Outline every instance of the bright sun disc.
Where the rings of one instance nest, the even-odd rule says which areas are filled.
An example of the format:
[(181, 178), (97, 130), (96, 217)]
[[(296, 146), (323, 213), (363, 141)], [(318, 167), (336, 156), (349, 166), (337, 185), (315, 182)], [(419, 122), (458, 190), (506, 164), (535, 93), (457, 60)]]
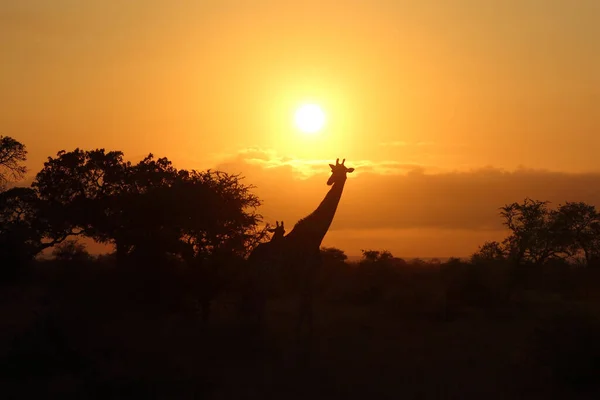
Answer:
[(296, 125), (302, 132), (309, 133), (315, 133), (322, 129), (324, 125), (325, 121), (325, 115), (322, 109), (318, 105), (312, 104), (307, 104), (302, 106), (296, 111), (295, 116), (295, 121)]

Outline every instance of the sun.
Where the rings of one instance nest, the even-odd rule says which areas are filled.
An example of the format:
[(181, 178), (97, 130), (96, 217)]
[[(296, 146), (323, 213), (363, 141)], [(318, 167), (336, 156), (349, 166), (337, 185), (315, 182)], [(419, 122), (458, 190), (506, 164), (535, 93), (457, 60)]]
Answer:
[(313, 134), (319, 132), (323, 127), (325, 123), (325, 114), (321, 107), (315, 104), (304, 104), (296, 110), (294, 120), (297, 127), (303, 132), (309, 134)]

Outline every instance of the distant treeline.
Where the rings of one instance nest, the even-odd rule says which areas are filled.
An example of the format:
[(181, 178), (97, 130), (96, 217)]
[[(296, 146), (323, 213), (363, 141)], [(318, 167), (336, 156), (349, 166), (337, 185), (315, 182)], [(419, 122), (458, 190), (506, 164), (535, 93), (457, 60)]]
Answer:
[[(149, 156), (136, 164), (125, 161), (121, 152), (102, 150), (61, 152), (48, 159), (29, 187), (7, 187), (25, 175), (26, 146), (11, 138), (0, 137), (0, 306), (7, 316), (0, 330), (0, 342), (12, 344), (0, 348), (0, 384), (9, 384), (22, 397), (23, 391), (46, 393), (44, 387), (23, 383), (70, 376), (82, 385), (80, 391), (117, 390), (123, 376), (143, 389), (162, 381), (165, 398), (182, 388), (180, 368), (169, 368), (186, 359), (192, 360), (183, 366), (190, 388), (213, 374), (216, 360), (226, 356), (233, 360), (258, 358), (250, 352), (268, 343), (282, 352), (289, 351), (285, 323), (295, 311), (289, 283), (274, 271), (266, 271), (270, 284), (263, 286), (268, 304), (264, 319), (257, 325), (252, 301), (246, 301), (255, 287), (247, 256), (268, 234), (258, 209), (262, 203), (240, 176), (214, 171), (177, 170), (168, 159)], [(464, 331), (449, 337), (455, 320), (500, 320), (502, 329), (513, 326), (521, 339), (507, 339), (500, 333), (493, 340), (512, 350), (514, 343), (522, 343), (520, 367), (510, 378), (525, 379), (551, 371), (554, 380), (569, 390), (598, 391), (600, 319), (598, 315), (600, 269), (600, 217), (594, 205), (569, 202), (552, 209), (547, 202), (528, 199), (501, 207), (499, 214), (510, 234), (501, 242), (486, 242), (468, 259), (403, 260), (384, 250), (365, 249), (359, 259), (350, 263), (344, 251), (336, 248), (321, 248), (321, 265), (316, 271), (315, 300), (321, 332), (339, 329), (340, 337), (319, 347), (322, 351), (350, 337), (354, 339), (340, 352), (353, 355), (390, 336), (387, 326), (396, 324), (400, 335), (412, 339), (405, 323), (425, 320), (430, 340), (442, 340), (437, 349), (450, 350), (463, 343), (460, 352), (468, 351), (472, 342), (463, 340)], [(87, 238), (114, 246), (114, 253), (92, 258), (77, 238)], [(377, 324), (385, 334), (373, 338), (368, 346), (363, 343)], [(263, 328), (275, 340), (251, 342)], [(49, 260), (37, 257), (50, 247), (53, 258)], [(388, 365), (402, 364), (406, 353)], [(442, 354), (435, 365), (449, 362)], [(529, 323), (542, 315), (547, 322)], [(332, 371), (350, 363), (340, 361)], [(132, 364), (122, 364), (123, 353)], [(481, 364), (490, 361), (482, 354)]]
[[(16, 268), (37, 256), (41, 251), (74, 237), (85, 237), (114, 246), (118, 259), (137, 253), (152, 259), (163, 257), (177, 257), (191, 263), (203, 262), (215, 254), (228, 254), (243, 258), (265, 237), (261, 216), (257, 211), (262, 201), (252, 192), (253, 186), (244, 184), (240, 176), (210, 170), (201, 172), (176, 169), (167, 158), (156, 158), (151, 154), (135, 165), (124, 160), (122, 152), (100, 149), (88, 151), (77, 149), (71, 152), (61, 151), (54, 157), (49, 157), (29, 188), (19, 187), (7, 189), (7, 183), (22, 178), (26, 171), (22, 165), (28, 152), (23, 144), (10, 137), (0, 137), (0, 238), (2, 263)], [(568, 203), (551, 210), (546, 202), (526, 198), (524, 202), (505, 205), (499, 212), (511, 234), (502, 242), (485, 242), (472, 257), (473, 262), (508, 260), (516, 264), (542, 264), (550, 260), (562, 260), (573, 264), (595, 266), (600, 258), (600, 216), (595, 206), (584, 203)]]

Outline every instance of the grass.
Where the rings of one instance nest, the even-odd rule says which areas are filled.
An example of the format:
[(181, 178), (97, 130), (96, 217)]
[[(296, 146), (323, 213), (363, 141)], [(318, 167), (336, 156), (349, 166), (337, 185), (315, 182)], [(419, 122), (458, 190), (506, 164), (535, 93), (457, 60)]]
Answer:
[[(337, 290), (322, 293), (315, 305), (314, 335), (309, 343), (299, 343), (293, 334), (296, 311), (294, 300), (285, 296), (269, 301), (266, 323), (262, 330), (253, 330), (239, 320), (233, 294), (227, 292), (215, 300), (210, 322), (204, 325), (188, 300), (194, 292), (182, 292), (175, 279), (148, 282), (136, 273), (127, 277), (107, 269), (75, 276), (36, 273), (31, 279), (1, 289), (0, 383), (4, 398), (33, 398), (42, 396), (84, 399), (117, 398), (174, 399), (335, 398), (420, 399), (593, 398), (598, 395), (597, 375), (600, 356), (599, 304), (587, 277), (567, 291), (524, 289), (503, 302), (479, 302), (481, 295), (458, 297), (449, 312), (443, 284), (435, 272), (403, 275), (401, 280), (385, 279), (364, 283), (339, 276)], [(381, 284), (375, 297), (359, 295), (374, 282)]]

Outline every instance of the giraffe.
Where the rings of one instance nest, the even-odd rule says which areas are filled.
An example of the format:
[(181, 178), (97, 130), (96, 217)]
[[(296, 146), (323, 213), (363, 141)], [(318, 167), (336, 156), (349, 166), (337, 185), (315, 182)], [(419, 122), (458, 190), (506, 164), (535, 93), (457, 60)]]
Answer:
[(265, 261), (275, 256), (278, 245), (280, 245), (284, 239), (285, 231), (284, 224), (283, 220), (279, 225), (279, 221), (276, 221), (276, 228), (268, 228), (267, 231), (273, 234), (269, 242), (260, 243), (257, 247), (253, 250), (248, 258), (248, 262), (252, 265), (265, 265)]
[(268, 232), (273, 233), (273, 235), (269, 243), (277, 242), (283, 239), (283, 238), (285, 234), (284, 221), (281, 221), (281, 225), (279, 225), (279, 221), (276, 221), (276, 227), (274, 228), (267, 229)]
[(332, 186), (321, 203), (312, 213), (298, 221), (288, 235), (284, 235), (285, 231), (283, 224), (270, 231), (274, 233), (271, 241), (257, 246), (248, 259), (251, 269), (264, 272), (260, 274), (254, 274), (255, 279), (259, 278), (253, 288), (256, 303), (252, 304), (258, 314), (259, 322), (262, 317), (269, 283), (262, 280), (273, 273), (283, 275), (287, 282), (286, 289), (293, 289), (300, 297), (298, 319), (296, 325), (296, 334), (300, 339), (302, 327), (306, 324), (308, 329), (308, 338), (312, 333), (312, 305), (315, 273), (321, 262), (320, 255), (320, 246), (331, 224), (341, 197), (347, 178), (347, 173), (352, 173), (354, 168), (345, 167), (345, 158), (341, 164), (337, 158), (335, 165), (330, 163), (331, 175), (327, 181), (327, 185)]
[(250, 279), (247, 283), (246, 292), (243, 299), (242, 307), (250, 308), (256, 317), (256, 323), (260, 326), (264, 318), (264, 313), (271, 280), (275, 266), (280, 264), (281, 251), (285, 233), (284, 221), (281, 221), (281, 226), (277, 220), (275, 228), (268, 228), (267, 231), (273, 234), (269, 242), (260, 243), (251, 253), (248, 259)]
[(292, 281), (300, 296), (300, 304), (296, 329), (296, 333), (299, 338), (303, 325), (306, 324), (309, 338), (312, 333), (313, 298), (315, 274), (321, 264), (320, 251), (321, 244), (334, 218), (347, 178), (347, 173), (352, 173), (354, 168), (345, 167), (345, 159), (340, 163), (338, 158), (335, 165), (329, 164), (331, 171), (331, 175), (327, 181), (327, 185), (332, 187), (317, 208), (312, 213), (298, 221), (290, 232), (284, 237), (282, 262), (285, 273), (290, 272)]

